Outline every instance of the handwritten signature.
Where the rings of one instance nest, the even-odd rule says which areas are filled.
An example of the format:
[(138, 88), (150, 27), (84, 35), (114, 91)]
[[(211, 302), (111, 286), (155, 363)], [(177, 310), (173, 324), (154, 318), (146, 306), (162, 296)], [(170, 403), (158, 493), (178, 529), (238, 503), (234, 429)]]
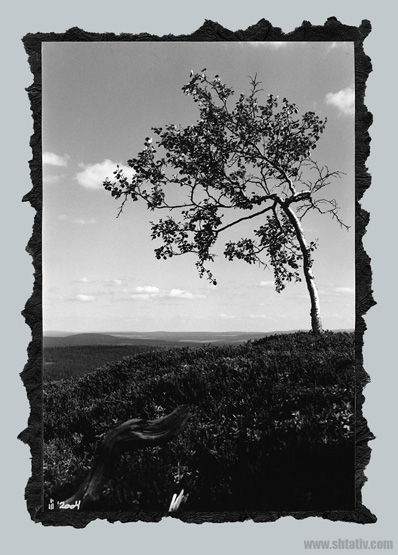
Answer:
[(51, 510), (55, 510), (56, 506), (59, 509), (80, 509), (81, 500), (77, 500), (75, 503), (71, 504), (67, 503), (64, 501), (59, 501), (55, 502), (51, 497), (48, 507)]

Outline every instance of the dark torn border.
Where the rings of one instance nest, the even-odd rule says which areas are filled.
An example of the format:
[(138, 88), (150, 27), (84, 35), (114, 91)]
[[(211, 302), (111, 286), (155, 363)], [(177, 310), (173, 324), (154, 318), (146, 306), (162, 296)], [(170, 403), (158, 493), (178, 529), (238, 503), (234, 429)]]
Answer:
[(355, 159), (356, 291), (356, 392), (357, 396), (356, 431), (356, 456), (355, 479), (356, 507), (351, 511), (293, 512), (219, 513), (185, 513), (175, 518), (192, 523), (219, 522), (236, 522), (251, 519), (255, 522), (271, 522), (288, 515), (300, 519), (316, 516), (335, 521), (355, 522), (364, 524), (376, 522), (376, 517), (362, 503), (362, 487), (366, 480), (364, 472), (369, 461), (371, 450), (367, 443), (374, 438), (362, 413), (364, 399), (363, 390), (369, 379), (363, 367), (363, 338), (366, 327), (363, 317), (375, 302), (372, 295), (370, 260), (363, 247), (362, 240), (370, 215), (360, 207), (360, 200), (372, 181), (365, 164), (370, 151), (370, 138), (368, 129), (372, 123), (372, 116), (364, 104), (366, 81), (372, 69), (370, 58), (364, 53), (363, 42), (372, 29), (369, 20), (363, 20), (359, 28), (342, 24), (334, 17), (330, 17), (323, 26), (314, 26), (307, 21), (290, 33), (284, 34), (282, 30), (264, 19), (246, 29), (233, 32), (208, 19), (194, 34), (180, 36), (168, 35), (160, 37), (144, 33), (138, 34), (90, 33), (75, 27), (62, 34), (50, 33), (28, 34), (22, 39), (34, 78), (32, 85), (27, 88), (32, 110), (34, 131), (30, 141), (33, 157), (29, 163), (33, 188), (24, 197), (36, 210), (32, 235), (26, 249), (32, 255), (35, 278), (32, 295), (28, 301), (22, 314), (32, 331), (32, 340), (28, 348), (28, 361), (21, 375), (29, 400), (31, 410), (27, 428), (17, 437), (30, 446), (32, 458), (32, 475), (28, 481), (25, 492), (27, 507), (32, 519), (45, 525), (69, 525), (80, 528), (97, 518), (106, 519), (110, 522), (158, 522), (166, 515), (158, 513), (101, 512), (83, 513), (71, 511), (45, 512), (43, 504), (42, 469), (42, 403), (42, 276), (41, 272), (42, 216), (42, 170), (41, 115), (42, 101), (41, 46), (43, 42), (65, 42), (78, 41), (87, 42), (110, 41), (350, 41), (354, 43), (355, 75)]

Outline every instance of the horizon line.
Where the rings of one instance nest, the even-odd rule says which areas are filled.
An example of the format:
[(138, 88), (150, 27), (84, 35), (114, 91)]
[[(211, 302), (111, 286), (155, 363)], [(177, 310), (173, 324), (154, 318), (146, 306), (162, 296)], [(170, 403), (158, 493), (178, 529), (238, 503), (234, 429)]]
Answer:
[[(220, 334), (232, 334), (236, 333), (245, 334), (278, 333), (307, 332), (311, 331), (310, 328), (295, 328), (297, 329), (281, 330), (274, 330), (268, 331), (264, 330), (250, 331), (237, 330), (225, 331), (195, 330), (191, 331), (181, 330), (157, 330), (153, 331), (141, 330), (124, 330), (84, 331), (69, 331), (57, 329), (51, 329), (43, 331), (43, 336), (49, 333), (80, 334), (107, 334), (124, 333), (122, 334), (133, 333), (141, 334), (170, 333), (188, 334), (197, 333)], [(331, 328), (330, 329), (326, 329), (323, 331), (355, 331), (355, 328)]]

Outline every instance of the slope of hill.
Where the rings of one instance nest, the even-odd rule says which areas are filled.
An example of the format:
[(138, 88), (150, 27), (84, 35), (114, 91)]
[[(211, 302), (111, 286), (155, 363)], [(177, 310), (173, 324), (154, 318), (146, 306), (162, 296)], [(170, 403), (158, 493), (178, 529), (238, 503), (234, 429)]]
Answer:
[(268, 337), (241, 345), (211, 346), (192, 348), (158, 349), (119, 361), (78, 379), (49, 383), (44, 386), (44, 409), (45, 507), (50, 499), (66, 499), (76, 491), (88, 471), (98, 438), (112, 427), (132, 418), (155, 419), (169, 413), (179, 405), (189, 405), (191, 415), (188, 426), (177, 439), (160, 448), (134, 451), (116, 459), (114, 474), (104, 488), (100, 499), (101, 510), (156, 511), (165, 515), (173, 494), (183, 488), (190, 495), (185, 510), (194, 512), (245, 511), (249, 518), (250, 511), (353, 510), (355, 506), (355, 392), (356, 382), (354, 334), (328, 333), (318, 336), (306, 333)]

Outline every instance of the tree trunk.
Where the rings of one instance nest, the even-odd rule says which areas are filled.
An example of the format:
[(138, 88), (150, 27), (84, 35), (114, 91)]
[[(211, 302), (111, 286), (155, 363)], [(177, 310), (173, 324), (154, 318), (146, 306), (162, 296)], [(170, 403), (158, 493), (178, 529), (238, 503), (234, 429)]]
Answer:
[(149, 421), (141, 419), (134, 419), (127, 421), (106, 433), (98, 447), (91, 469), (83, 483), (73, 496), (64, 501), (62, 505), (75, 505), (81, 508), (88, 503), (98, 501), (105, 479), (109, 476), (115, 456), (125, 451), (139, 447), (155, 446), (163, 444), (173, 438), (185, 428), (189, 417), (188, 407), (184, 405), (179, 407), (169, 415), (157, 420)]
[(319, 334), (323, 332), (322, 322), (321, 322), (319, 297), (314, 276), (312, 272), (312, 258), (309, 250), (307, 244), (301, 224), (294, 211), (290, 208), (289, 203), (281, 203), (281, 205), (284, 211), (295, 230), (303, 257), (303, 270), (311, 303), (311, 308), (310, 312), (312, 333)]

